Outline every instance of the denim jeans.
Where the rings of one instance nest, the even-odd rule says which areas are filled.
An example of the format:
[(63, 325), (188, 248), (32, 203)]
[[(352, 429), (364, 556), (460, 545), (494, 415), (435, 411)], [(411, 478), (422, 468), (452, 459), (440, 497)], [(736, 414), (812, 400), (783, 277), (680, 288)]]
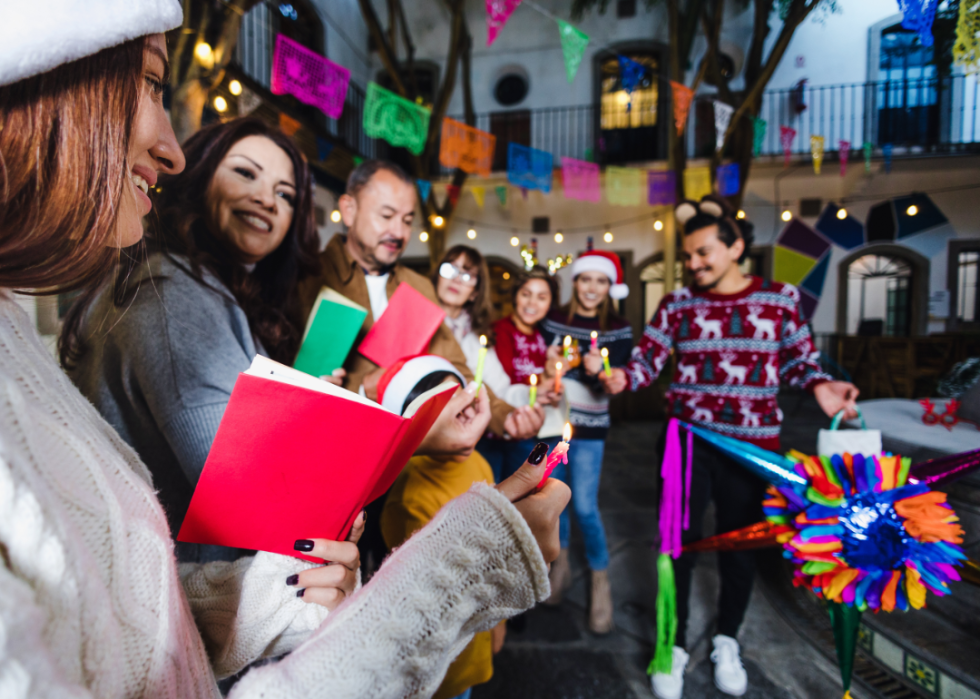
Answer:
[(549, 449), (554, 447), (560, 441), (560, 437), (556, 436), (552, 438), (542, 439), (533, 438), (517, 441), (482, 438), (475, 449), (489, 462), (494, 475), (495, 483), (499, 483), (517, 471), (526, 460), (534, 446), (540, 441), (548, 443)]
[[(568, 465), (559, 464), (552, 475), (569, 485), (572, 492), (571, 503), (579, 526), (584, 536), (587, 560), (591, 571), (603, 571), (609, 566), (609, 558), (604, 529), (598, 507), (598, 492), (605, 444), (605, 440), (589, 439), (572, 439), (568, 454)], [(568, 507), (560, 517), (560, 542), (562, 548), (568, 548), (570, 536), (570, 524)]]
[(466, 690), (466, 691), (454, 698), (452, 699), (470, 699), (472, 692), (472, 687)]

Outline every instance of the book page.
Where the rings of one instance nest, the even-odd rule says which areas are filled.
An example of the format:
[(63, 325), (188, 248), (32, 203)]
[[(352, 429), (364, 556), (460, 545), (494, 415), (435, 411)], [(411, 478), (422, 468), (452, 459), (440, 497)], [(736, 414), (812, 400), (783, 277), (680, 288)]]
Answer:
[[(381, 405), (365, 397), (282, 364), (261, 355), (256, 355), (250, 367), (244, 373), (248, 375), (271, 380), (356, 402), (391, 413)], [(422, 395), (432, 394), (434, 390)]]

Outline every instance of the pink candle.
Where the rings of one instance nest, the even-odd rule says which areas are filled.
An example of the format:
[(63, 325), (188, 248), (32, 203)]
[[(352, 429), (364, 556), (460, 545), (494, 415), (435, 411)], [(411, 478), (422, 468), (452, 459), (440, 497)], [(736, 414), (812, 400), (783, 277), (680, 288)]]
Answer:
[(568, 464), (567, 453), (571, 436), (571, 429), (570, 424), (566, 423), (563, 435), (563, 440), (552, 450), (547, 459), (546, 466), (543, 476), (537, 487), (542, 488), (553, 472), (559, 463)]
[(597, 336), (598, 336), (597, 331), (591, 331), (591, 341), (590, 350), (596, 350), (598, 346)]

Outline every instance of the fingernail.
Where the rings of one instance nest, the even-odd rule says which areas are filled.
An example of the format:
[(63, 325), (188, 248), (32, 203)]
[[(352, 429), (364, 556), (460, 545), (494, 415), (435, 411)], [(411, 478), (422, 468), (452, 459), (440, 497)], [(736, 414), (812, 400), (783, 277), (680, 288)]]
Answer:
[(368, 514), (366, 509), (363, 509), (361, 515), (362, 513), (362, 524), (366, 524), (367, 518), (368, 518)]
[(309, 552), (313, 550), (314, 544), (313, 540), (301, 539), (295, 541), (294, 548), (295, 551)]
[(305, 588), (297, 591), (296, 596), (301, 598), (302, 597), (304, 596), (305, 592)]
[(528, 462), (534, 465), (540, 464), (549, 450), (548, 444), (544, 442), (539, 442), (534, 447), (528, 458)]
[(294, 574), (287, 577), (286, 582), (287, 586), (295, 586), (298, 582), (298, 574)]

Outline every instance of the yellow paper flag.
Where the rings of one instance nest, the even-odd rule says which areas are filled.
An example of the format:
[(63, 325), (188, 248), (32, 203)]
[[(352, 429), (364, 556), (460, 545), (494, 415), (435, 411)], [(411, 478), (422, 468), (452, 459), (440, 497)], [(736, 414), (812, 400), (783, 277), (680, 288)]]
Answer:
[(710, 169), (706, 166), (687, 168), (684, 171), (684, 193), (686, 198), (698, 201), (704, 196), (712, 193), (712, 189)]
[(472, 186), (470, 190), (477, 204), (482, 209), (484, 205), (485, 187), (481, 186)]

